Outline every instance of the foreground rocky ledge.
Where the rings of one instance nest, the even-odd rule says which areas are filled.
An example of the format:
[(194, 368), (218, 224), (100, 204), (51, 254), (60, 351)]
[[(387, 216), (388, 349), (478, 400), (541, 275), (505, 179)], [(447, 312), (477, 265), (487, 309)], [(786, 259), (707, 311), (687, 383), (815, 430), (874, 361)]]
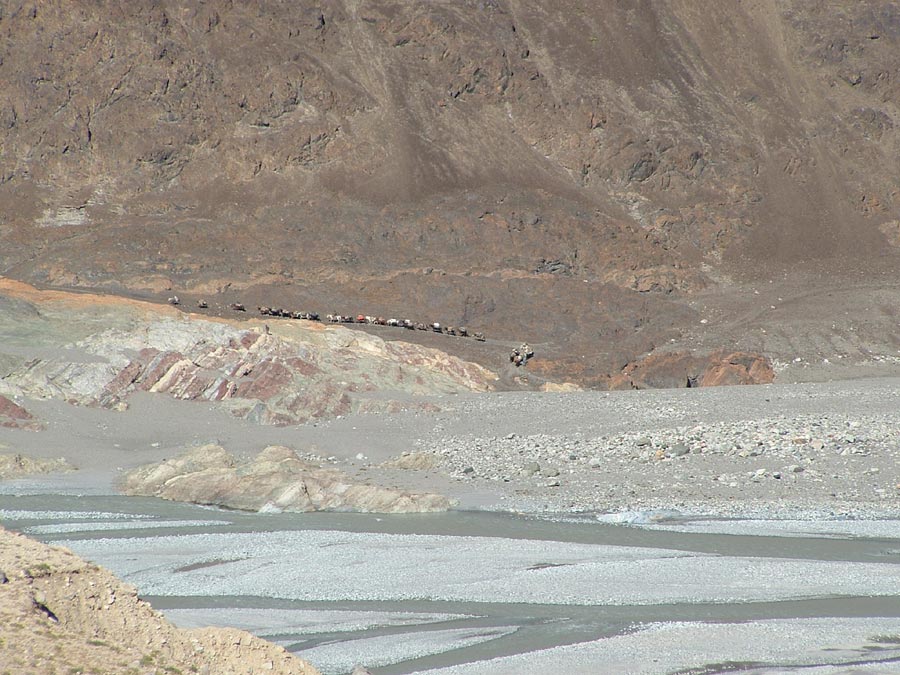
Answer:
[(389, 488), (353, 482), (341, 472), (303, 461), (289, 447), (271, 446), (263, 450), (254, 460), (241, 463), (219, 445), (205, 445), (190, 450), (180, 457), (141, 467), (126, 475), (122, 487), (124, 494), (134, 496), (152, 496), (169, 500), (224, 507), (249, 511), (283, 511), (304, 512), (325, 510), (382, 513), (438, 512), (448, 510), (453, 504), (447, 497), (430, 493), (411, 493)]
[(45, 545), (0, 528), (0, 623), (3, 627), (3, 638), (0, 642), (0, 661), (9, 673), (86, 673), (158, 675), (176, 673), (197, 673), (201, 675), (247, 675), (264, 672), (274, 675), (318, 675), (318, 670), (279, 647), (237, 629), (208, 628), (188, 630), (177, 629), (147, 603), (139, 599), (135, 588), (122, 583), (108, 571), (81, 559), (66, 549)]

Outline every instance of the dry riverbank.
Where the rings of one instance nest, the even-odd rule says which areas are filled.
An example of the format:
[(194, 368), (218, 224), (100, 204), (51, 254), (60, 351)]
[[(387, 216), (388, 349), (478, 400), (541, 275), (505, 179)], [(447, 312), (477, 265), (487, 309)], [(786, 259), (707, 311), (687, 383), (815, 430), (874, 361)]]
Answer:
[(355, 482), (417, 492), (434, 492), (459, 500), (459, 508), (541, 512), (624, 512), (672, 509), (682, 513), (756, 517), (896, 517), (900, 510), (900, 381), (886, 378), (833, 383), (632, 392), (517, 393), (431, 396), (436, 412), (409, 411), (391, 414), (358, 414), (296, 427), (263, 427), (229, 415), (211, 406), (146, 394), (131, 399), (131, 408), (124, 413), (82, 408), (51, 402), (36, 402), (31, 405), (48, 427), (39, 433), (0, 428), (0, 443), (26, 456), (47, 459), (63, 457), (80, 470), (38, 479), (67, 488), (112, 493), (126, 472), (143, 464), (181, 455), (185, 448), (214, 440), (237, 457), (252, 458), (269, 445), (284, 445), (323, 468), (340, 470)]

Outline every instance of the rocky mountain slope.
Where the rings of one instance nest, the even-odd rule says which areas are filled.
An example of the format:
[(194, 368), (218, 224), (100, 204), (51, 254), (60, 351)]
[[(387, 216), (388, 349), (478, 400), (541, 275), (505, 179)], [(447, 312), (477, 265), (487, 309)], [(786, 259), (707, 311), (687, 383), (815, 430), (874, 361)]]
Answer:
[[(686, 0), (663, 3), (477, 1), (284, 3), (213, 1), (190, 7), (164, 2), (6, 2), (0, 10), (0, 146), (0, 273), (44, 285), (99, 289), (160, 299), (173, 288), (185, 297), (305, 307), (318, 311), (421, 316), (480, 327), (499, 339), (540, 344), (547, 374), (605, 387), (624, 365), (654, 351), (732, 350), (745, 331), (712, 330), (700, 344), (692, 335), (708, 299), (725, 295), (723, 324), (741, 319), (737, 304), (760, 283), (807, 291), (852, 278), (866, 287), (840, 307), (851, 312), (870, 289), (894, 282), (900, 234), (896, 184), (900, 90), (900, 12), (891, 1), (777, 0), (711, 4)], [(761, 343), (766, 355), (783, 359), (795, 348), (821, 356), (833, 322), (809, 311), (787, 329), (793, 344)], [(759, 312), (778, 303), (761, 297), (745, 311)], [(861, 355), (866, 341), (850, 340)]]

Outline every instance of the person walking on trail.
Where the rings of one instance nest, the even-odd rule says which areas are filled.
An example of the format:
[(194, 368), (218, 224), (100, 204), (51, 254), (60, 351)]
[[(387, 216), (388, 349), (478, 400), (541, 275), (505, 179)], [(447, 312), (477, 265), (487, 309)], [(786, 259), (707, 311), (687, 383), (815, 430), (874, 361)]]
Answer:
[(509, 360), (517, 367), (525, 365), (527, 361), (534, 353), (532, 349), (528, 343), (523, 343), (521, 346), (513, 348), (510, 353)]
[(520, 361), (519, 365), (525, 365), (528, 359), (533, 356), (534, 352), (533, 351), (528, 343), (523, 343), (521, 347), (518, 348), (517, 352), (519, 353)]

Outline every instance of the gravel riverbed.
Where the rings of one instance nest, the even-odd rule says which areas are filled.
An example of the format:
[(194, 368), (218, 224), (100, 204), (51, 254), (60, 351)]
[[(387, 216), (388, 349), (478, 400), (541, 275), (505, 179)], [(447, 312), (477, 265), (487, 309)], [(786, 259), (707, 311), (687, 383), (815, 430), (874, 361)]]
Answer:
[(609, 392), (449, 394), (425, 398), (431, 410), (358, 414), (298, 426), (282, 427), (262, 426), (234, 418), (213, 406), (147, 394), (131, 397), (128, 411), (121, 413), (75, 407), (53, 401), (29, 403), (49, 427), (38, 434), (0, 428), (0, 443), (27, 456), (48, 459), (65, 457), (80, 470), (50, 478), (7, 482), (4, 489), (22, 494), (51, 481), (56, 489), (113, 493), (124, 472), (145, 463), (179, 455), (185, 448), (215, 441), (240, 457), (253, 457), (269, 444), (287, 445), (301, 456), (344, 471), (356, 481), (421, 492), (437, 492), (458, 500), (458, 508), (535, 513), (593, 513), (648, 520), (697, 515), (717, 517), (825, 519), (900, 518), (900, 377), (833, 382), (691, 389)]
[(465, 398), (416, 444), (418, 450), (437, 455), (458, 484), (496, 491), (506, 509), (529, 511), (591, 511), (656, 510), (662, 518), (666, 512), (747, 517), (801, 515), (812, 517), (896, 517), (900, 512), (900, 381), (886, 379), (819, 384), (611, 393), (588, 392), (561, 394), (506, 394)]

